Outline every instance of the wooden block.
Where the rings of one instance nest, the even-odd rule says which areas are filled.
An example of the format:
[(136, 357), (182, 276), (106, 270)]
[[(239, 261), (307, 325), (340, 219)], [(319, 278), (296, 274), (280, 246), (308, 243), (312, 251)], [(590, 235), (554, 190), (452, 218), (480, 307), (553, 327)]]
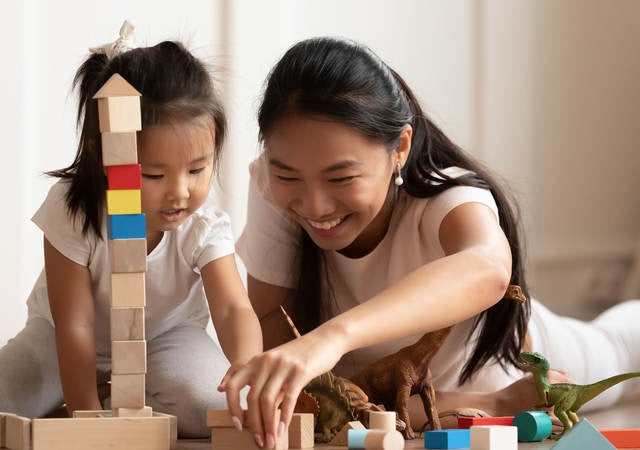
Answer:
[(33, 419), (33, 450), (111, 450), (115, 449), (140, 450), (166, 450), (170, 448), (170, 420), (165, 417), (147, 417), (125, 418), (112, 417), (108, 418), (47, 419)]
[(135, 189), (141, 189), (141, 164), (128, 164), (126, 165), (115, 165), (107, 167), (107, 171), (108, 189), (112, 190)]
[(5, 415), (4, 413), (0, 413), (0, 449), (5, 448), (6, 446), (6, 422)]
[(131, 340), (129, 341), (112, 341), (112, 352), (111, 356), (112, 368), (112, 374), (120, 375), (133, 374), (146, 374), (146, 340)]
[(581, 418), (581, 420), (562, 436), (558, 442), (550, 448), (554, 450), (575, 450), (579, 449), (598, 450), (615, 450), (615, 448), (589, 421), (585, 418)]
[(288, 430), (289, 449), (305, 449), (314, 447), (314, 415), (310, 413), (294, 413)]
[(109, 258), (112, 273), (145, 272), (147, 267), (146, 260), (147, 252), (146, 239), (113, 239), (108, 241), (109, 249)]
[(12, 450), (29, 450), (31, 445), (31, 419), (24, 418), (13, 414), (5, 414), (5, 429), (6, 433), (5, 438), (5, 447)]
[(137, 131), (142, 129), (141, 123), (140, 102), (140, 97), (109, 97), (98, 99), (99, 128), (101, 132), (122, 132)]
[(143, 307), (125, 307), (123, 308), (111, 308), (111, 316), (110, 320), (111, 328), (111, 340), (114, 341), (141, 340), (145, 340), (145, 316)]
[[(240, 431), (233, 427), (229, 428), (220, 428), (211, 428), (211, 438), (212, 448), (216, 450), (259, 450), (260, 448), (255, 443), (252, 431), (247, 429)], [(282, 437), (276, 441), (275, 450), (284, 450), (288, 449), (288, 434), (284, 433)]]
[(114, 73), (100, 88), (94, 95), (92, 98), (96, 99), (112, 97), (135, 96), (140, 97), (141, 93), (137, 90), (118, 73)]
[(518, 431), (518, 440), (521, 442), (537, 442), (546, 439), (551, 435), (552, 429), (552, 423), (548, 414), (543, 411), (526, 411), (516, 415), (513, 420), (513, 425), (517, 427)]
[(167, 417), (170, 421), (170, 449), (175, 450), (177, 446), (177, 417), (173, 415), (161, 413), (156, 411), (153, 412), (153, 417)]
[(145, 288), (145, 275), (143, 271), (138, 273), (115, 273), (111, 274), (111, 307), (144, 307), (146, 303)]
[(372, 430), (366, 429), (349, 429), (347, 433), (347, 445), (349, 449), (365, 449), (365, 439), (367, 435)]
[(498, 417), (458, 417), (458, 428), (469, 428), (472, 426), (485, 426), (496, 425), (511, 426), (513, 422), (514, 416), (502, 416)]
[(518, 445), (517, 436), (517, 428), (513, 426), (494, 425), (486, 426), (472, 426), (470, 429), (470, 448), (473, 450), (517, 450)]
[(145, 405), (145, 374), (122, 375), (112, 374), (111, 379), (111, 405), (112, 409), (123, 408), (143, 408)]
[(396, 411), (369, 411), (369, 429), (385, 430), (390, 431), (396, 431)]
[(107, 212), (110, 215), (133, 214), (141, 214), (141, 193), (140, 189), (127, 189), (123, 190), (106, 190)]
[(102, 161), (104, 166), (126, 165), (137, 164), (137, 145), (136, 132), (114, 133), (104, 132), (101, 134), (102, 152)]
[(127, 239), (146, 238), (146, 219), (145, 214), (121, 214), (119, 215), (107, 215), (108, 233), (108, 239)]
[(369, 450), (400, 450), (404, 449), (405, 441), (401, 433), (395, 430), (390, 431), (386, 430), (369, 430), (364, 439), (364, 449)]
[(74, 410), (72, 416), (74, 418), (91, 418), (108, 417), (112, 417), (112, 410)]
[(640, 429), (604, 429), (599, 431), (603, 436), (617, 448), (640, 448)]
[(470, 447), (470, 433), (469, 429), (447, 429), (443, 430), (432, 430), (424, 432), (424, 448), (429, 449), (442, 449), (465, 448)]
[(112, 417), (152, 417), (153, 413), (152, 408), (148, 406), (141, 408), (117, 408), (112, 410)]
[(212, 428), (230, 428), (234, 427), (234, 425), (229, 411), (225, 409), (226, 410), (215, 410), (211, 409), (207, 410), (206, 417), (206, 423), (207, 427)]
[(354, 429), (364, 430), (365, 428), (361, 422), (357, 421), (351, 421), (346, 424), (343, 427), (334, 437), (331, 441), (329, 445), (336, 446), (348, 446), (348, 431)]

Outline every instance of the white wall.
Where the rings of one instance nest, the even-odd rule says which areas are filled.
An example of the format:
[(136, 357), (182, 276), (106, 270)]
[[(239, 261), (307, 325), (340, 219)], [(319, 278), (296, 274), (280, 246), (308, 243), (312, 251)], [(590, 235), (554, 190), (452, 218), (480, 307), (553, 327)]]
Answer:
[[(240, 232), (246, 216), (247, 163), (258, 153), (255, 115), (266, 73), (292, 43), (316, 35), (340, 35), (364, 41), (403, 75), (421, 99), (425, 108), (455, 141), (482, 158), (509, 181), (521, 199), (527, 230), (534, 291), (555, 309), (577, 315), (591, 315), (596, 297), (616, 298), (616, 281), (624, 277), (638, 238), (640, 203), (634, 199), (640, 183), (637, 175), (640, 108), (640, 2), (620, 0), (613, 5), (603, 0), (527, 0), (519, 2), (500, 0), (436, 0), (266, 1), (232, 0), (171, 2), (115, 0), (97, 14), (94, 3), (79, 1), (9, 0), (3, 4), (0, 33), (4, 69), (0, 73), (0, 134), (3, 138), (3, 162), (6, 168), (0, 180), (0, 199), (6, 211), (0, 224), (0, 283), (4, 295), (0, 303), (0, 345), (22, 328), (26, 315), (24, 301), (42, 265), (41, 234), (29, 219), (43, 199), (52, 180), (40, 176), (43, 171), (68, 165), (75, 151), (74, 114), (75, 98), (68, 95), (73, 74), (85, 55), (87, 47), (114, 40), (121, 22), (128, 17), (136, 23), (141, 46), (171, 37), (186, 40), (195, 53), (220, 67), (230, 121), (230, 137), (224, 162), (221, 197), (232, 217), (236, 234)], [(592, 303), (576, 307), (582, 299)]]

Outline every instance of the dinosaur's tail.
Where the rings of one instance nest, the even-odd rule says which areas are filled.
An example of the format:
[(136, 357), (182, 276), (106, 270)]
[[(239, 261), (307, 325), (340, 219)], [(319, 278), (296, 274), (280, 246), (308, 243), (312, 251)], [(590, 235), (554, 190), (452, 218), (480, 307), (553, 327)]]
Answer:
[(578, 407), (599, 395), (599, 394), (621, 382), (636, 377), (640, 377), (640, 372), (632, 372), (621, 374), (584, 386), (583, 393), (580, 398)]

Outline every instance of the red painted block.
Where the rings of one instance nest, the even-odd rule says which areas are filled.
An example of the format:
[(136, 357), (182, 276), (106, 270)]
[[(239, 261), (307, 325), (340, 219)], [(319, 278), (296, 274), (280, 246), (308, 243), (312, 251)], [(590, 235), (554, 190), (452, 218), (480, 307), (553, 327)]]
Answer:
[(130, 165), (121, 165), (107, 166), (108, 190), (122, 190), (141, 189), (141, 164), (132, 164)]
[(602, 435), (617, 448), (640, 448), (640, 429), (602, 429), (604, 430), (599, 430)]
[(511, 426), (514, 418), (514, 416), (503, 416), (499, 417), (486, 417), (482, 418), (470, 417), (458, 417), (458, 429), (467, 429), (473, 426), (488, 426), (492, 425)]

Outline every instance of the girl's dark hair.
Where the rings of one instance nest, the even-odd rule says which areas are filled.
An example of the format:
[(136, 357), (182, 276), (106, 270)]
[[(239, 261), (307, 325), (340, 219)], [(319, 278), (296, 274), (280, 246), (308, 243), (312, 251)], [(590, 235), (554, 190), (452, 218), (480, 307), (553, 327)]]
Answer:
[(105, 205), (106, 178), (103, 171), (101, 139), (99, 128), (97, 101), (92, 97), (114, 73), (118, 73), (129, 83), (141, 93), (141, 116), (142, 128), (161, 123), (187, 121), (204, 115), (211, 118), (215, 134), (214, 168), (218, 165), (226, 131), (226, 119), (222, 104), (214, 87), (212, 78), (204, 64), (193, 56), (181, 43), (166, 41), (154, 46), (129, 50), (110, 59), (105, 54), (91, 54), (75, 73), (73, 87), (78, 89), (79, 99), (77, 117), (77, 124), (81, 131), (75, 160), (68, 167), (48, 172), (47, 175), (70, 180), (70, 187), (66, 197), (67, 208), (73, 217), (80, 212), (84, 215), (83, 230), (85, 234), (91, 229), (100, 238)]
[[(409, 158), (401, 173), (405, 181), (402, 187), (409, 195), (422, 198), (436, 195), (453, 186), (466, 185), (489, 189), (497, 202), (500, 224), (509, 242), (512, 255), (512, 273), (510, 283), (519, 285), (527, 295), (524, 271), (524, 252), (520, 240), (518, 209), (488, 170), (452, 142), (423, 112), (416, 98), (403, 79), (368, 48), (353, 41), (330, 38), (316, 38), (300, 42), (288, 50), (269, 75), (258, 117), (260, 138), (263, 143), (278, 120), (289, 114), (298, 114), (322, 116), (354, 128), (376, 142), (385, 144), (390, 151), (397, 146), (401, 132), (408, 123), (414, 130)], [(465, 365), (459, 379), (461, 385), (494, 356), (503, 367), (516, 363), (525, 337), (531, 307), (503, 299), (476, 317), (470, 337), (480, 327), (473, 353)], [(323, 253), (313, 242), (304, 231), (302, 235), (298, 288), (292, 312), (302, 333), (320, 325), (322, 314), (322, 297), (330, 295)], [(471, 174), (454, 178), (446, 175), (442, 170), (452, 166), (468, 169)]]

